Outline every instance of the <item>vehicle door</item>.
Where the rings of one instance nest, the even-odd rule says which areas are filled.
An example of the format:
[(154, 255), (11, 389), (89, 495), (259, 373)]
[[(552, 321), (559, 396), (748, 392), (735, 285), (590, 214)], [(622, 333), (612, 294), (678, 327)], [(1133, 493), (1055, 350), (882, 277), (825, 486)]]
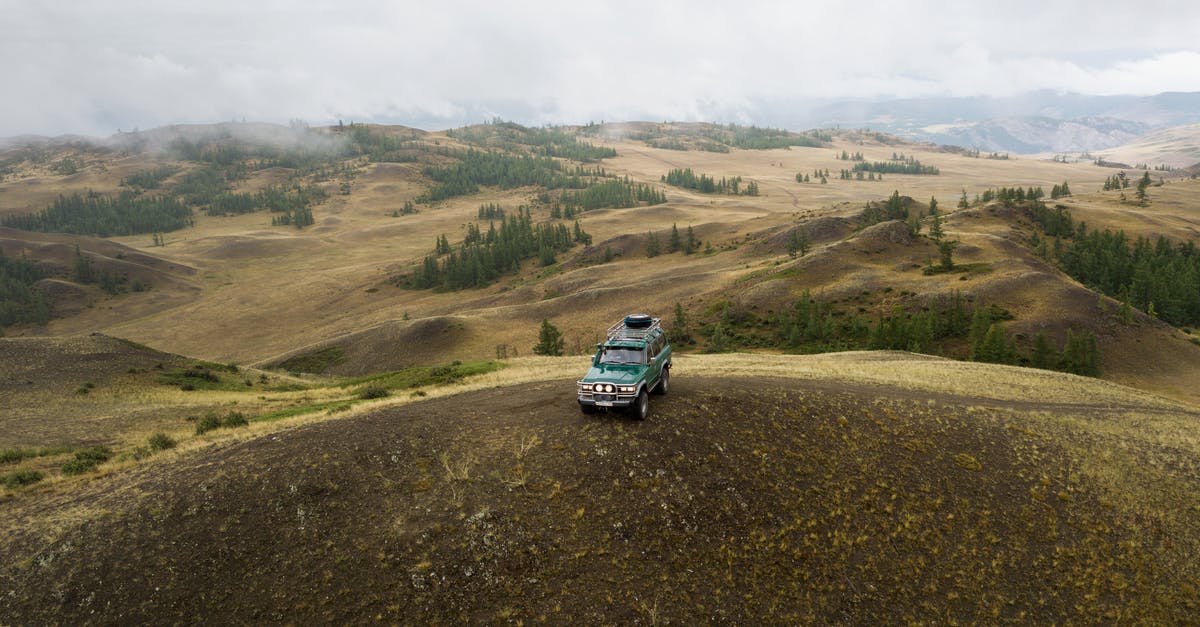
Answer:
[(663, 349), (664, 341), (661, 335), (647, 345), (648, 359), (649, 365), (646, 380), (648, 386), (654, 384), (659, 380), (664, 363), (665, 355)]

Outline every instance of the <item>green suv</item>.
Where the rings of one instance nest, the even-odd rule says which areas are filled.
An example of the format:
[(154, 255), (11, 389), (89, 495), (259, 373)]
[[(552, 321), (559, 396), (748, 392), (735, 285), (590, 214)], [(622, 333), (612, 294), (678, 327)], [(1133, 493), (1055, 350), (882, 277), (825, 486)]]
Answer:
[(583, 413), (594, 413), (601, 408), (628, 408), (636, 419), (645, 419), (648, 414), (648, 393), (666, 394), (669, 389), (672, 350), (659, 319), (642, 314), (631, 314), (607, 330), (607, 341), (597, 345), (597, 351), (593, 358), (592, 366), (582, 380), (578, 381), (578, 402)]

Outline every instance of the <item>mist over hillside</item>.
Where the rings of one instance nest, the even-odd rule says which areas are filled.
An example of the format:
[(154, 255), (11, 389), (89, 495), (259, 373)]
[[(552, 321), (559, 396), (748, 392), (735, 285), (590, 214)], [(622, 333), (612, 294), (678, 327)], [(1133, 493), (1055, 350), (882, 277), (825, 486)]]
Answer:
[(1021, 154), (1048, 152), (1077, 152), (1101, 150), (1121, 145), (1156, 129), (1200, 122), (1200, 92), (1175, 92), (1146, 96), (1102, 96), (1038, 91), (1012, 97), (935, 97), (931, 98), (835, 100), (803, 104), (781, 101), (761, 104), (757, 114), (762, 123), (790, 128), (829, 127), (871, 128), (914, 140), (974, 148), (987, 152), (1011, 152)]
[[(802, 130), (817, 128), (865, 128), (886, 132), (909, 140), (967, 147), (985, 152), (1036, 153), (1078, 153), (1116, 148), (1162, 128), (1200, 123), (1200, 92), (1170, 92), (1149, 96), (1100, 96), (1042, 90), (1015, 96), (934, 97), (901, 99), (876, 98), (799, 100), (791, 98), (746, 100), (734, 105), (708, 102), (677, 121), (706, 121)], [(531, 103), (513, 100), (479, 101), (456, 103), (445, 116), (417, 111), (404, 116), (387, 115), (347, 121), (392, 124), (433, 131), (478, 123), (500, 118), (530, 125), (580, 124), (604, 120), (570, 120), (546, 118), (546, 112)], [(105, 143), (127, 149), (131, 142), (165, 144), (180, 138), (189, 138), (210, 125), (174, 125), (132, 134), (118, 132)], [(293, 119), (290, 130), (256, 128), (257, 139), (289, 145), (303, 121)], [(35, 135), (0, 138), (0, 148), (46, 139)], [(630, 112), (624, 119), (656, 120), (653, 111)], [(87, 138), (75, 135), (55, 138), (64, 141), (81, 141)], [(239, 132), (247, 133), (245, 125), (235, 125)]]

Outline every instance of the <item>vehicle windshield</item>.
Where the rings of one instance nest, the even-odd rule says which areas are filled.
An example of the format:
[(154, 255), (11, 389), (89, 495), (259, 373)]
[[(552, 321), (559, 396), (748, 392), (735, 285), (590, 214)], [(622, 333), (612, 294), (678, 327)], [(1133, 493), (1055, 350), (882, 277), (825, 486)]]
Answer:
[(613, 365), (626, 364), (641, 364), (645, 363), (644, 350), (640, 349), (620, 347), (605, 347), (601, 349), (600, 363)]

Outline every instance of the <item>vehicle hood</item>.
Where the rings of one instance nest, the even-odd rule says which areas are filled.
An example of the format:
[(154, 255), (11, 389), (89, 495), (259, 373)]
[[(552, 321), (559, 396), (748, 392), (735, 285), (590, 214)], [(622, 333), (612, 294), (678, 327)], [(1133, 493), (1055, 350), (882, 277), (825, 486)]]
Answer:
[(598, 382), (606, 382), (621, 385), (634, 385), (642, 379), (647, 366), (635, 364), (631, 365), (610, 365), (603, 364), (591, 367), (582, 380), (589, 383)]

